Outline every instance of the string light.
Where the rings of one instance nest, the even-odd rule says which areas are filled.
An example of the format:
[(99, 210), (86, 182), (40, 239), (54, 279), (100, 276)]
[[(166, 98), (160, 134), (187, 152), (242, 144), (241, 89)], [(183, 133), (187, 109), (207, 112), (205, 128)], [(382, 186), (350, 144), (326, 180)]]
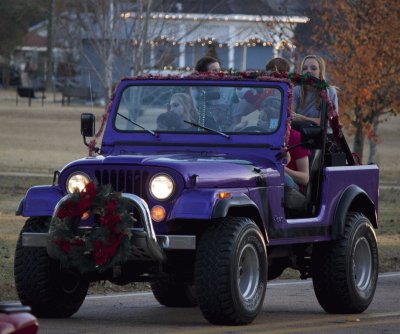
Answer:
[[(225, 48), (230, 46), (225, 43), (218, 43), (215, 38), (207, 37), (203, 37), (199, 38), (194, 41), (180, 42), (173, 38), (169, 38), (163, 35), (159, 37), (159, 38), (147, 41), (146, 43), (153, 47), (164, 45), (170, 45), (174, 46), (183, 45), (193, 47), (197, 45), (206, 46), (214, 46), (220, 48)], [(259, 38), (251, 38), (245, 41), (235, 41), (231, 43), (235, 47), (240, 47), (244, 46), (249, 47), (257, 47), (255, 46), (269, 47), (273, 46), (275, 42), (269, 41), (263, 41)], [(290, 42), (286, 40), (282, 41), (282, 42), (275, 44), (275, 49), (281, 49), (286, 47), (291, 48), (295, 48), (296, 46)], [(143, 44), (143, 41), (139, 40), (132, 40), (131, 43), (135, 46)]]
[[(200, 20), (219, 21), (228, 21), (257, 22), (268, 22), (291, 23), (307, 23), (309, 20), (309, 18), (304, 16), (283, 16), (261, 15), (247, 15), (225, 14), (182, 14), (177, 15), (158, 12), (160, 13), (151, 13), (150, 18), (154, 20), (160, 19), (169, 20), (189, 20), (196, 21)], [(119, 15), (124, 19), (137, 18), (144, 19), (145, 15), (141, 14), (139, 15), (134, 12), (124, 12)]]
[[(178, 20), (195, 21), (204, 20), (218, 22), (218, 21), (229, 22), (251, 22), (263, 25), (263, 29), (272, 30), (275, 23), (307, 23), (310, 18), (299, 16), (276, 16), (254, 15), (220, 14), (192, 14), (186, 13), (172, 14), (168, 13), (154, 12), (149, 17), (153, 20)], [(234, 47), (273, 47), (277, 50), (285, 48), (297, 48), (294, 44), (287, 40), (282, 40), (275, 42), (268, 40), (263, 40), (259, 37), (252, 37), (245, 40), (230, 40), (224, 43), (219, 42), (213, 37), (199, 37), (193, 41), (181, 40), (174, 35), (170, 37), (162, 35), (146, 42), (139, 40), (131, 41), (132, 45), (137, 46), (143, 43), (147, 43), (150, 47), (154, 48), (158, 46), (167, 45), (177, 46), (181, 45), (193, 47), (197, 45), (202, 47), (209, 46), (214, 46), (219, 48)], [(119, 15), (123, 20), (132, 19), (138, 19), (142, 20), (146, 18), (145, 14), (140, 14), (133, 12), (124, 12)]]

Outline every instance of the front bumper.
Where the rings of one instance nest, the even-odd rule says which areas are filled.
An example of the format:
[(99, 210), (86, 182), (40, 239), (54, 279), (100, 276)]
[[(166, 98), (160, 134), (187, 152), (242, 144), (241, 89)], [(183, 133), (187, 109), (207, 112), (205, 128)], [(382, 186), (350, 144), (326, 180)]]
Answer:
[[(142, 219), (142, 228), (131, 228), (130, 230), (132, 234), (131, 243), (131, 258), (135, 260), (163, 261), (165, 258), (163, 250), (192, 250), (196, 249), (196, 236), (192, 235), (156, 235), (154, 231), (148, 206), (141, 198), (135, 195), (127, 193), (122, 193), (121, 196), (130, 202), (139, 212)], [(22, 245), (25, 247), (47, 247), (48, 237), (48, 233), (42, 233), (24, 232), (22, 235)], [(55, 214), (60, 203), (66, 199), (66, 195), (57, 205), (54, 214)], [(85, 228), (86, 232), (89, 229)]]

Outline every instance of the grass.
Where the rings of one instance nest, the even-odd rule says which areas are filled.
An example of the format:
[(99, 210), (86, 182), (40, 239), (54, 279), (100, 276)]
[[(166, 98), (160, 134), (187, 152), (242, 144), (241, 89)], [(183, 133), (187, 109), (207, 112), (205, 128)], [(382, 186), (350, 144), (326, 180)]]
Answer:
[[(34, 185), (47, 184), (51, 184), (52, 180), (50, 176), (37, 177), (33, 176), (25, 176), (17, 177), (0, 175), (0, 223), (2, 232), (0, 236), (0, 300), (16, 300), (17, 296), (15, 290), (13, 270), (14, 251), (18, 235), (26, 218), (14, 216), (15, 209), (28, 188)], [(379, 227), (377, 231), (381, 272), (394, 271), (400, 271), (400, 189), (396, 187), (390, 188), (385, 188), (380, 191), (380, 206)], [(108, 282), (100, 282), (91, 285), (89, 293), (103, 293), (127, 291), (142, 290), (150, 289), (148, 283), (135, 283), (124, 286), (118, 286)], [(299, 278), (298, 271), (286, 270), (281, 278)]]

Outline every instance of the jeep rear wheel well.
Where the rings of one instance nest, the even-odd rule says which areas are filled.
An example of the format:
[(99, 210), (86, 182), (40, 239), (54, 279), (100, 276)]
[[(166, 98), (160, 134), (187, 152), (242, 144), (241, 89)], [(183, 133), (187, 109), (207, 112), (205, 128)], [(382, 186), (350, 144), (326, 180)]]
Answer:
[(375, 206), (373, 202), (365, 191), (357, 186), (354, 185), (349, 187), (342, 193), (335, 211), (333, 228), (332, 232), (334, 239), (338, 238), (343, 234), (346, 220), (347, 212), (358, 212), (364, 214), (369, 220), (374, 228), (378, 228), (378, 226)]

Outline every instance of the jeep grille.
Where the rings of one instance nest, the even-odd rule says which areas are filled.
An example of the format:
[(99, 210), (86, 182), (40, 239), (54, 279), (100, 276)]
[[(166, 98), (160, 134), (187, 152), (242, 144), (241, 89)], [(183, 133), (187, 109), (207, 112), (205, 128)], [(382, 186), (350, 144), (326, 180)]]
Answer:
[(146, 201), (146, 189), (148, 176), (148, 172), (144, 170), (113, 169), (109, 168), (110, 169), (101, 169), (95, 170), (95, 176), (100, 186), (101, 185), (111, 185), (114, 190), (121, 192), (131, 193), (141, 197)]

